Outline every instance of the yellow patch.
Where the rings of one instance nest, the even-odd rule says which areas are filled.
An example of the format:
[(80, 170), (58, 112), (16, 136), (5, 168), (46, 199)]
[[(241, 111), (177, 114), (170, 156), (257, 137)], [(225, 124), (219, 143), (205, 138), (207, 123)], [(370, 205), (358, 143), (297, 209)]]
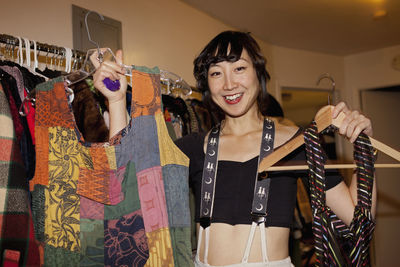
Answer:
[(80, 251), (80, 200), (76, 191), (79, 174), (79, 167), (82, 166), (81, 151), (82, 146), (78, 142), (74, 130), (62, 127), (50, 127), (49, 131), (49, 185), (45, 191), (46, 218), (45, 221), (45, 233), (48, 237), (46, 243), (54, 247), (60, 247), (72, 251)]
[(171, 242), (169, 228), (161, 228), (146, 234), (148, 239), (149, 251), (149, 257), (145, 265), (147, 267), (173, 267), (174, 263), (173, 252)]
[(108, 159), (108, 162), (110, 169), (115, 170), (117, 169), (117, 167), (115, 153), (115, 147), (113, 146), (108, 146), (110, 147), (105, 147), (105, 151)]
[(155, 118), (157, 126), (158, 141), (159, 145), (160, 155), (161, 167), (170, 164), (175, 164), (182, 165), (188, 167), (189, 165), (189, 160), (185, 154), (176, 146), (170, 137), (166, 126), (164, 118), (162, 113), (160, 113), (155, 115)]

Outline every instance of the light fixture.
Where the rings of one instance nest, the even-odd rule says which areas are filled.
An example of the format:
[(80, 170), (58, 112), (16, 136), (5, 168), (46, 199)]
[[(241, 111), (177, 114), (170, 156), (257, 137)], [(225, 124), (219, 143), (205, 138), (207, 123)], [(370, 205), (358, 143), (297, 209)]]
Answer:
[(387, 11), (383, 9), (382, 9), (375, 11), (373, 14), (373, 19), (378, 20), (376, 19), (380, 19), (386, 16), (387, 16)]

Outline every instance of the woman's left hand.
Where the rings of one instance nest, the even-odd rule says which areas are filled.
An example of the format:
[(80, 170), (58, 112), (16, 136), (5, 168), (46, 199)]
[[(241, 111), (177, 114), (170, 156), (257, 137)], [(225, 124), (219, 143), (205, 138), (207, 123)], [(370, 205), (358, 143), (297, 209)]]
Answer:
[(341, 125), (339, 129), (339, 133), (347, 137), (352, 144), (361, 132), (365, 133), (369, 136), (372, 136), (373, 132), (372, 127), (371, 120), (356, 110), (350, 110), (344, 102), (341, 102), (335, 106), (332, 113), (333, 118), (336, 118), (341, 111), (347, 116), (343, 120)]

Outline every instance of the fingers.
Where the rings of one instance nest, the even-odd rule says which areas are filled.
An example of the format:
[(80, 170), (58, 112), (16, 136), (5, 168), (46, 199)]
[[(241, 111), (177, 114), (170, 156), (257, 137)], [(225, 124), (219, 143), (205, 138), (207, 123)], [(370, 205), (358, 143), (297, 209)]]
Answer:
[(339, 133), (347, 137), (349, 141), (353, 143), (361, 132), (363, 132), (368, 135), (372, 137), (372, 125), (370, 119), (365, 116), (358, 111), (351, 111), (343, 101), (335, 107), (332, 113), (333, 118), (337, 117), (340, 112), (342, 112), (347, 116), (343, 120), (339, 129)]
[(124, 64), (123, 63), (123, 54), (122, 50), (117, 50), (115, 54), (117, 63), (120, 65)]
[(125, 74), (126, 71), (125, 70), (123, 66), (123, 54), (122, 50), (117, 50), (115, 55), (116, 57), (116, 61), (120, 68), (120, 72), (118, 72), (119, 76), (120, 84), (121, 82), (121, 87), (126, 89), (127, 87), (127, 80)]
[[(123, 64), (122, 65), (123, 59), (123, 55), (121, 50), (118, 50), (115, 55), (115, 62), (106, 60), (100, 64), (98, 64), (95, 72), (93, 75), (94, 86), (109, 100), (109, 104), (124, 101), (127, 88), (127, 82), (125, 74), (125, 68)], [(119, 80), (120, 86), (118, 90), (114, 91), (109, 90), (105, 85), (103, 81), (106, 77), (113, 81)]]
[(95, 86), (98, 88), (102, 88), (103, 86), (104, 85), (99, 82), (102, 81), (106, 78), (108, 78), (114, 81), (122, 79), (124, 77), (125, 71), (123, 67), (122, 66), (122, 51), (118, 50), (116, 54), (116, 61), (118, 62), (106, 61), (102, 62), (98, 67), (94, 75), (95, 82)]
[(350, 111), (346, 104), (343, 102), (341, 102), (337, 104), (334, 108), (332, 112), (332, 117), (335, 118), (337, 117), (340, 112), (345, 112), (343, 113), (348, 114)]
[(103, 62), (93, 75), (95, 87), (102, 91), (101, 88), (102, 90), (105, 86), (103, 82), (104, 78), (108, 78), (114, 81), (120, 78), (118, 74), (113, 67), (108, 65), (107, 62)]

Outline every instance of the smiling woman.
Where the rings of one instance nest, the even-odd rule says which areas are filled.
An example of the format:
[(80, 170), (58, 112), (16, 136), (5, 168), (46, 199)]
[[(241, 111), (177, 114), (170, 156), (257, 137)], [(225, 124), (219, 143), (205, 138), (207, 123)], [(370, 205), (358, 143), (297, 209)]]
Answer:
[(208, 74), (208, 83), (210, 90), (212, 100), (220, 107), (227, 116), (238, 117), (252, 109), (257, 113), (257, 106), (253, 104), (260, 90), (259, 85), (253, 65), (247, 51), (243, 50), (242, 54), (238, 60), (234, 62), (227, 62), (225, 61), (213, 64), (210, 66)]
[[(227, 31), (220, 34), (211, 41), (194, 61), (194, 74), (198, 87), (203, 93), (203, 98), (211, 111), (217, 114), (221, 123), (205, 135), (187, 135), (175, 143), (190, 159), (190, 180), (193, 187), (196, 200), (196, 209), (195, 216), (198, 232), (198, 241), (195, 265), (199, 267), (210, 266), (292, 266), (288, 248), (289, 229), (292, 222), (296, 197), (297, 177), (306, 176), (306, 172), (284, 172), (269, 174), (266, 179), (258, 177), (258, 162), (272, 151), (271, 147), (278, 147), (286, 142), (298, 132), (298, 127), (294, 125), (285, 125), (275, 118), (267, 117), (268, 100), (267, 83), (269, 76), (265, 68), (265, 61), (256, 42), (248, 33)], [(328, 199), (344, 199), (339, 212), (346, 220), (354, 207), (349, 192), (338, 172), (334, 171), (328, 175), (326, 187), (331, 193), (327, 193)], [(360, 125), (363, 130), (370, 126), (370, 121), (350, 111), (342, 102), (336, 107), (336, 111), (346, 111), (349, 115), (349, 124)], [(284, 159), (279, 164), (289, 164), (294, 161), (305, 161), (305, 155), (303, 146)], [(352, 136), (354, 132), (349, 130), (348, 135)]]
[[(194, 75), (197, 82), (197, 87), (203, 92), (203, 101), (211, 107), (211, 112), (215, 112), (218, 118), (222, 120), (225, 115), (223, 110), (211, 100), (210, 87), (216, 88), (220, 87), (227, 88), (227, 92), (231, 91), (231, 94), (226, 93), (227, 97), (225, 99), (232, 101), (244, 95), (240, 91), (233, 92), (236, 96), (232, 94), (232, 89), (240, 83), (245, 78), (247, 83), (258, 83), (245, 86), (256, 91), (258, 109), (266, 116), (266, 110), (268, 106), (268, 100), (269, 96), (266, 88), (266, 84), (270, 77), (266, 69), (266, 60), (262, 54), (259, 46), (253, 38), (248, 34), (236, 34), (233, 32), (226, 32), (214, 38), (204, 49), (194, 62)], [(224, 71), (221, 70), (224, 66)], [(230, 68), (228, 73), (227, 68)]]

